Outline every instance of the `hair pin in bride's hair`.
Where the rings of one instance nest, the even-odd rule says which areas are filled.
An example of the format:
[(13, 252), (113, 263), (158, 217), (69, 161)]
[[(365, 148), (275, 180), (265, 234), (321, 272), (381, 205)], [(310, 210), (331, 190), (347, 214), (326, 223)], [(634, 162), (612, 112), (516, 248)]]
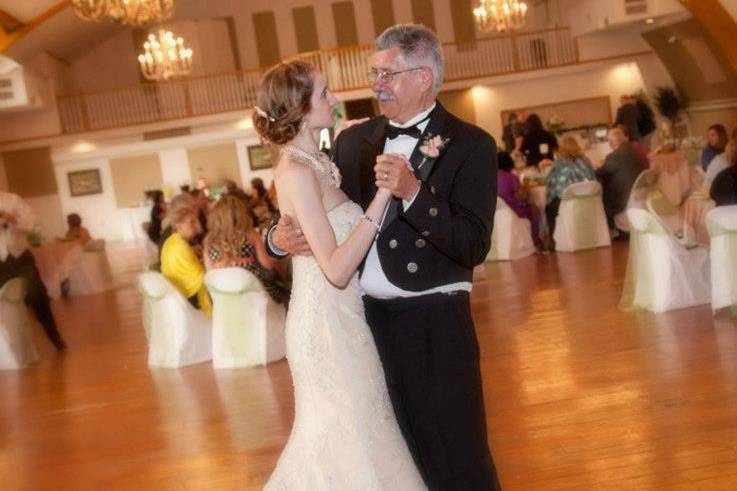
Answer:
[(266, 119), (271, 122), (275, 122), (276, 120), (275, 118), (271, 116), (265, 111), (258, 106), (254, 106), (254, 109), (258, 115)]

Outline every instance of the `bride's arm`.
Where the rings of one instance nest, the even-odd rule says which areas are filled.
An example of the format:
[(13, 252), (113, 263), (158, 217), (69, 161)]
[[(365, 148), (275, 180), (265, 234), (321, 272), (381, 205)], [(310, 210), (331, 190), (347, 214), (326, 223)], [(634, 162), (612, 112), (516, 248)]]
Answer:
[(377, 232), (387, 204), (392, 196), (386, 189), (379, 189), (376, 196), (365, 212), (365, 216), (372, 220), (361, 219), (345, 242), (337, 246), (336, 239), (323, 206), (319, 185), (311, 169), (301, 166), (294, 166), (283, 173), (280, 179), (282, 186), (279, 190), (280, 196), (288, 197), (292, 204), (296, 217), (315, 258), (328, 280), (339, 288), (346, 286), (366, 254)]

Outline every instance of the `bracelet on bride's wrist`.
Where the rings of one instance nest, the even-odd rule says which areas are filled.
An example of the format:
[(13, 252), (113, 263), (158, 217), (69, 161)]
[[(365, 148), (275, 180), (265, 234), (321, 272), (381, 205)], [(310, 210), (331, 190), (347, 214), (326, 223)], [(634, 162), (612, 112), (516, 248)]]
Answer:
[(360, 218), (376, 229), (377, 233), (379, 232), (380, 228), (380, 227), (376, 220), (375, 220), (369, 216), (364, 214)]

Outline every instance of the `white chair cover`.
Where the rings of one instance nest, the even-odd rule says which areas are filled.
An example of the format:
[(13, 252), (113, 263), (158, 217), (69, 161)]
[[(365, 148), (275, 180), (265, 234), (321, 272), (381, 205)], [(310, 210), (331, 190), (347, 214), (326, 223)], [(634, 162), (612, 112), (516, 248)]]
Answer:
[(516, 213), (510, 208), (502, 198), (497, 197), (497, 201), (496, 210), (494, 216), (494, 223), (491, 240), (491, 247), (486, 260), (512, 260), (530, 256), (535, 253), (535, 247), (531, 235), (531, 225), (529, 220), (518, 217)]
[(646, 200), (646, 209), (651, 213), (656, 216), (659, 222), (663, 225), (669, 233), (675, 235), (682, 231), (683, 221), (678, 207), (672, 204), (669, 198), (658, 189), (651, 190)]
[(18, 278), (13, 278), (0, 287), (0, 369), (19, 369), (37, 361), (39, 357), (36, 348), (31, 331), (31, 324), (27, 309), (24, 301), (26, 293), (26, 285), (25, 280)]
[(737, 205), (716, 207), (707, 214), (706, 222), (710, 237), (711, 257), (711, 277), (712, 307), (714, 311), (726, 307), (731, 307), (733, 313), (737, 315)]
[(91, 240), (85, 247), (78, 262), (70, 269), (69, 282), (69, 293), (72, 295), (87, 295), (107, 291), (113, 287), (113, 278), (110, 265), (105, 247), (105, 240)]
[(169, 281), (161, 273), (148, 271), (140, 274), (138, 278), (139, 290), (143, 297), (143, 321), (149, 343), (148, 366), (178, 367), (203, 362), (212, 359), (212, 332), (210, 320), (199, 310), (195, 309)]
[(654, 312), (661, 312), (708, 303), (710, 298), (709, 267), (709, 254), (707, 249), (703, 247), (685, 248), (670, 234), (656, 216), (646, 210), (634, 208), (627, 211), (631, 228), (629, 256), (624, 287), (620, 304), (621, 310), (648, 310)]
[(256, 277), (251, 273), (239, 267), (213, 269), (206, 274), (205, 281), (213, 301), (213, 331), (212, 335), (213, 353), (213, 365), (217, 368), (248, 367), (266, 364), (284, 358), (286, 353), (285, 329), (286, 315), (285, 308), (272, 300)]
[(564, 190), (555, 227), (554, 236), (557, 251), (574, 251), (611, 245), (611, 241), (602, 199), (602, 187), (597, 181), (584, 181), (571, 184)]

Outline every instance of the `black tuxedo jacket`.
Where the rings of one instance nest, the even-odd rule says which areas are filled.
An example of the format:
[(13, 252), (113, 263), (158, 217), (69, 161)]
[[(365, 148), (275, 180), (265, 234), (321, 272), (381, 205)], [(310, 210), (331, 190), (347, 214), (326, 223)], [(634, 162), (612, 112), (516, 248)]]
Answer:
[[(410, 159), (422, 184), (419, 193), (406, 213), (400, 201), (395, 219), (383, 225), (377, 240), (380, 263), (387, 277), (395, 286), (410, 291), (420, 291), (447, 284), (472, 280), (472, 267), (484, 261), (489, 249), (497, 194), (497, 151), (494, 139), (484, 131), (455, 117), (437, 103), (429, 122)], [(376, 193), (374, 166), (378, 155), (384, 152), (386, 117), (379, 117), (343, 131), (337, 138), (334, 159), (342, 174), (342, 189), (350, 199), (366, 208)], [(429, 135), (450, 139), (437, 158), (428, 160), (417, 170), (418, 164), (424, 159), (418, 148)]]

